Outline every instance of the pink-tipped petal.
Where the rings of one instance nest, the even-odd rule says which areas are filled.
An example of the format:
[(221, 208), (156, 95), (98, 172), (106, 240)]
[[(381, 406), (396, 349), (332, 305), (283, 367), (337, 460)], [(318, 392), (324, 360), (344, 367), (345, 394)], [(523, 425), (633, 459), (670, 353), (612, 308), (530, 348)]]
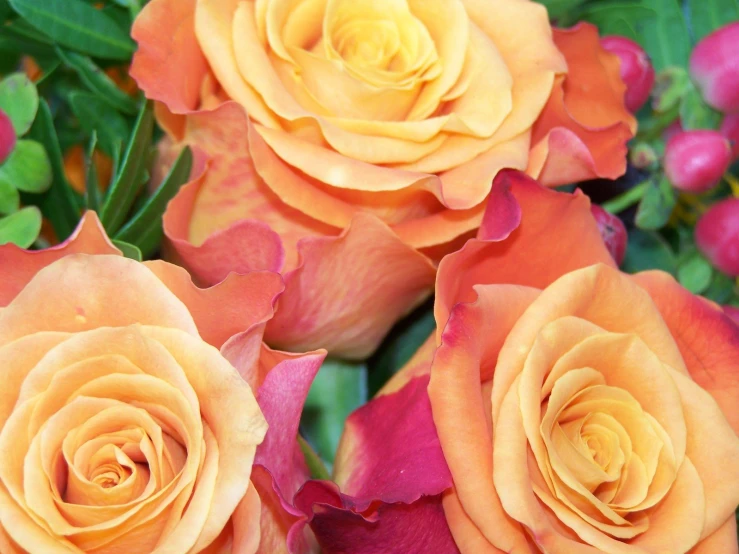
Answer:
[(5, 306), (16, 296), (38, 271), (65, 256), (76, 253), (97, 254), (108, 254), (121, 255), (120, 251), (109, 240), (95, 212), (87, 212), (83, 216), (78, 226), (71, 236), (65, 242), (53, 247), (37, 251), (24, 250), (12, 244), (0, 245), (0, 261), (4, 267), (13, 267), (13, 272), (7, 272), (0, 281), (0, 307)]
[(338, 237), (305, 238), (299, 244), (300, 266), (285, 275), (286, 289), (279, 302), (277, 314), (267, 325), (266, 341), (275, 346), (292, 350), (308, 350), (321, 347), (341, 357), (361, 359), (371, 354), (394, 323), (426, 298), (432, 290), (436, 270), (428, 258), (400, 240), (385, 223), (370, 213), (359, 213), (353, 219), (348, 229)]

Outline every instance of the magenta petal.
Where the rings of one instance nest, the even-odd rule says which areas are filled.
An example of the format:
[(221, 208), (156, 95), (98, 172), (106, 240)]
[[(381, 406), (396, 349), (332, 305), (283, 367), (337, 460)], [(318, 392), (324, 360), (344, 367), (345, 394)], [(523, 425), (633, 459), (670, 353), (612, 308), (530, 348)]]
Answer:
[(498, 173), (494, 180), (491, 192), (488, 198), (483, 220), (477, 235), (478, 240), (499, 241), (504, 240), (520, 225), (522, 214), (521, 208), (511, 190), (512, 182), (518, 179), (529, 179), (520, 173), (505, 170)]

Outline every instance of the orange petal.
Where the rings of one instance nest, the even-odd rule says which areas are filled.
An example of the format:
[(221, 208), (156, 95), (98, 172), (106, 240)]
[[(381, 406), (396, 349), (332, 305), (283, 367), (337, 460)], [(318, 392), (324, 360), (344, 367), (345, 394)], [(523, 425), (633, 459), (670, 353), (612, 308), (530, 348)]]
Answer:
[(739, 329), (721, 309), (702, 298), (691, 294), (667, 274), (655, 271), (637, 274), (632, 278), (650, 294), (676, 341), (689, 372), (694, 380), (715, 398), (735, 432), (739, 433), (739, 355)]
[(76, 253), (99, 254), (116, 254), (120, 255), (120, 251), (110, 242), (95, 212), (85, 212), (77, 228), (71, 236), (63, 243), (50, 248), (38, 251), (23, 250), (12, 244), (0, 245), (0, 258), (7, 267), (12, 267), (12, 271), (7, 271), (0, 283), (0, 306), (5, 306), (16, 296), (38, 271), (57, 260), (65, 256)]
[(271, 344), (300, 351), (323, 347), (338, 355), (360, 359), (370, 354), (397, 320), (428, 296), (433, 285), (435, 269), (426, 257), (400, 241), (385, 224), (371, 214), (361, 213), (355, 216), (350, 226), (340, 237), (307, 238), (299, 246), (301, 266), (285, 275), (286, 289), (279, 302), (277, 314), (267, 325), (266, 340)]
[(716, 553), (727, 554), (735, 554), (739, 553), (739, 544), (737, 541), (737, 524), (735, 515), (731, 515), (725, 523), (720, 528), (689, 551), (689, 554), (712, 554)]
[(207, 62), (201, 50), (195, 35), (194, 20), (197, 0), (153, 0), (146, 5), (135, 20), (132, 30), (132, 36), (138, 44), (138, 49), (133, 58), (130, 73), (148, 98), (163, 102), (171, 110), (176, 113), (184, 113), (200, 108), (201, 84), (209, 71)]

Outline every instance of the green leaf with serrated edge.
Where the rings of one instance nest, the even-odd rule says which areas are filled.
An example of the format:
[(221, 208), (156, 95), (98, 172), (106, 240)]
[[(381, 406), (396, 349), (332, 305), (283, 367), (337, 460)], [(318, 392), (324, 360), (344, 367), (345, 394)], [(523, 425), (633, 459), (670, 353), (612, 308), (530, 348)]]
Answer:
[(82, 128), (90, 135), (93, 131), (97, 132), (100, 148), (109, 156), (114, 156), (117, 144), (125, 140), (129, 133), (128, 123), (122, 115), (96, 96), (85, 92), (72, 92), (68, 98), (72, 110), (77, 117)]
[(304, 458), (312, 479), (325, 480), (330, 480), (331, 476), (326, 467), (323, 461), (307, 442), (306, 440), (299, 436), (298, 436), (297, 440), (303, 454)]
[(693, 41), (697, 42), (715, 30), (731, 22), (739, 20), (739, 0), (686, 0), (687, 7), (687, 11), (689, 15)]
[(120, 229), (115, 238), (135, 244), (140, 248), (146, 258), (157, 250), (162, 234), (162, 217), (168, 203), (175, 195), (182, 185), (188, 181), (192, 168), (193, 158), (190, 148), (186, 147), (180, 154), (162, 183), (133, 218), (124, 226)]
[(98, 212), (100, 205), (100, 194), (99, 181), (96, 164), (94, 162), (94, 155), (97, 144), (97, 133), (93, 131), (87, 150), (85, 160), (85, 203), (88, 210)]
[(1, 177), (0, 178), (0, 214), (7, 214), (12, 213), (18, 210), (20, 206), (20, 195), (18, 191), (11, 182)]
[(687, 27), (681, 7), (678, 0), (642, 0), (641, 4), (652, 11), (651, 15), (642, 18), (633, 22), (638, 41), (645, 49), (651, 59), (655, 70), (659, 71), (670, 66), (686, 67), (690, 53), (690, 41)]
[(42, 216), (40, 210), (34, 206), (29, 206), (7, 216), (0, 218), (0, 245), (5, 244), (12, 243), (22, 248), (27, 248), (31, 246), (38, 236), (42, 223)]
[(148, 102), (143, 105), (138, 118), (121, 165), (120, 174), (110, 190), (107, 198), (102, 209), (101, 220), (109, 235), (115, 234), (123, 223), (143, 184), (142, 177), (147, 169), (145, 165), (148, 150), (152, 140), (154, 120), (152, 103)]
[(74, 70), (86, 86), (101, 100), (116, 109), (128, 114), (135, 114), (139, 108), (136, 101), (120, 89), (110, 77), (87, 56), (64, 50), (57, 47), (56, 52), (66, 66)]
[(718, 129), (723, 115), (706, 104), (697, 88), (692, 83), (680, 102), (680, 122), (683, 130)]
[(100, 10), (80, 0), (9, 0), (13, 9), (38, 30), (43, 32), (56, 42), (77, 51), (99, 58), (119, 60), (129, 60), (135, 49), (135, 44), (127, 34), (116, 23)]
[(31, 140), (19, 140), (10, 156), (0, 168), (0, 179), (4, 179), (11, 183), (20, 191), (39, 194), (48, 190), (52, 181), (52, 172), (49, 158), (42, 144)]
[(78, 202), (74, 192), (67, 182), (65, 175), (62, 155), (51, 112), (47, 103), (42, 99), (39, 105), (39, 109), (36, 120), (31, 128), (29, 136), (43, 145), (51, 163), (53, 180), (50, 189), (44, 194), (39, 203), (42, 213), (51, 223), (57, 238), (61, 241), (65, 240), (74, 230), (79, 220), (79, 213)]
[(143, 258), (140, 250), (134, 245), (118, 240), (112, 240), (113, 244), (121, 251), (126, 258), (132, 259), (141, 262)]
[(367, 366), (362, 363), (351, 363), (333, 359), (327, 359), (319, 371), (308, 394), (301, 420), (301, 433), (323, 459), (332, 464), (343, 429), (346, 418), (357, 408), (367, 402)]
[(673, 188), (665, 176), (661, 176), (656, 183), (653, 182), (647, 189), (639, 205), (635, 218), (635, 223), (638, 228), (645, 230), (655, 230), (663, 227), (668, 221), (676, 204), (677, 200), (675, 192)]
[(674, 275), (677, 268), (676, 257), (666, 240), (657, 233), (652, 231), (645, 231), (634, 229), (629, 232), (627, 252), (622, 266), (622, 270), (629, 273), (635, 273), (646, 270), (657, 269), (665, 271)]
[(680, 283), (691, 292), (695, 294), (701, 294), (709, 287), (713, 274), (713, 270), (709, 262), (698, 253), (696, 252), (679, 265), (677, 272), (677, 276)]
[(38, 93), (35, 85), (25, 74), (16, 73), (6, 77), (0, 81), (0, 109), (8, 115), (18, 136), (24, 135), (30, 128), (36, 116), (39, 103)]
[(369, 396), (374, 397), (390, 378), (406, 364), (434, 331), (436, 326), (433, 311), (433, 299), (430, 299), (395, 325), (391, 331), (367, 363), (369, 371), (368, 378)]

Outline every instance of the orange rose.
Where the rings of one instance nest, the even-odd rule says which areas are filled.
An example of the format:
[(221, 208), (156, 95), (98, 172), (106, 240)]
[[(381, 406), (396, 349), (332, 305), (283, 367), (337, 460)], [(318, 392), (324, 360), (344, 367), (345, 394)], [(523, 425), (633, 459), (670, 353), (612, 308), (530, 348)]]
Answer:
[[(295, 439), (298, 417), (308, 387), (323, 358), (323, 354), (296, 355), (270, 351), (260, 343), (265, 323), (273, 314), (273, 304), (283, 287), (280, 276), (266, 271), (233, 276), (206, 291), (195, 287), (184, 269), (159, 261), (140, 263), (122, 257), (105, 236), (96, 217), (89, 213), (67, 243), (45, 251), (27, 252), (11, 246), (0, 247), (3, 276), (0, 293), (0, 439), (0, 549), (3, 554), (73, 552), (272, 553), (286, 549), (282, 525), (289, 517), (274, 490), (273, 475), (277, 475), (284, 490), (288, 479), (301, 484), (308, 476)], [(279, 394), (285, 397), (276, 408), (270, 400)]]
[(735, 510), (739, 501), (739, 389), (735, 370), (739, 365), (739, 328), (716, 306), (687, 292), (666, 273), (648, 272), (630, 276), (617, 271), (602, 243), (586, 197), (546, 191), (518, 173), (499, 176), (499, 185), (510, 187), (510, 197), (521, 209), (520, 226), (507, 239), (496, 241), (474, 240), (442, 261), (437, 280), (436, 337), (385, 391), (397, 390), (412, 377), (430, 372), (429, 396), (440, 441), (455, 486), (443, 499), (446, 517), (461, 553), (633, 553), (737, 553)]
[[(172, 142), (198, 145), (211, 167), (171, 209), (168, 234), (181, 261), (200, 278), (214, 283), (229, 270), (252, 266), (265, 256), (233, 255), (229, 244), (255, 243), (248, 233), (262, 233), (245, 221), (258, 220), (276, 232), (285, 255), (273, 263), (288, 277), (283, 303), (327, 315), (300, 322), (279, 321), (281, 344), (299, 349), (322, 343), (341, 356), (363, 357), (372, 351), (392, 323), (427, 294), (432, 281), (419, 251), (436, 261), (478, 229), (494, 175), (503, 168), (527, 169), (551, 185), (598, 176), (617, 177), (625, 168), (625, 143), (633, 134), (636, 120), (625, 110), (617, 58), (601, 49), (594, 26), (585, 26), (553, 34), (544, 7), (528, 0), (330, 1), (152, 0), (140, 14), (132, 32), (139, 45), (131, 73), (147, 96), (159, 101), (158, 115)], [(332, 278), (339, 271), (359, 289), (332, 291)], [(381, 266), (394, 267), (393, 283), (378, 271)], [(330, 299), (353, 294), (351, 307)], [(352, 254), (357, 242), (366, 250), (360, 255)]]

